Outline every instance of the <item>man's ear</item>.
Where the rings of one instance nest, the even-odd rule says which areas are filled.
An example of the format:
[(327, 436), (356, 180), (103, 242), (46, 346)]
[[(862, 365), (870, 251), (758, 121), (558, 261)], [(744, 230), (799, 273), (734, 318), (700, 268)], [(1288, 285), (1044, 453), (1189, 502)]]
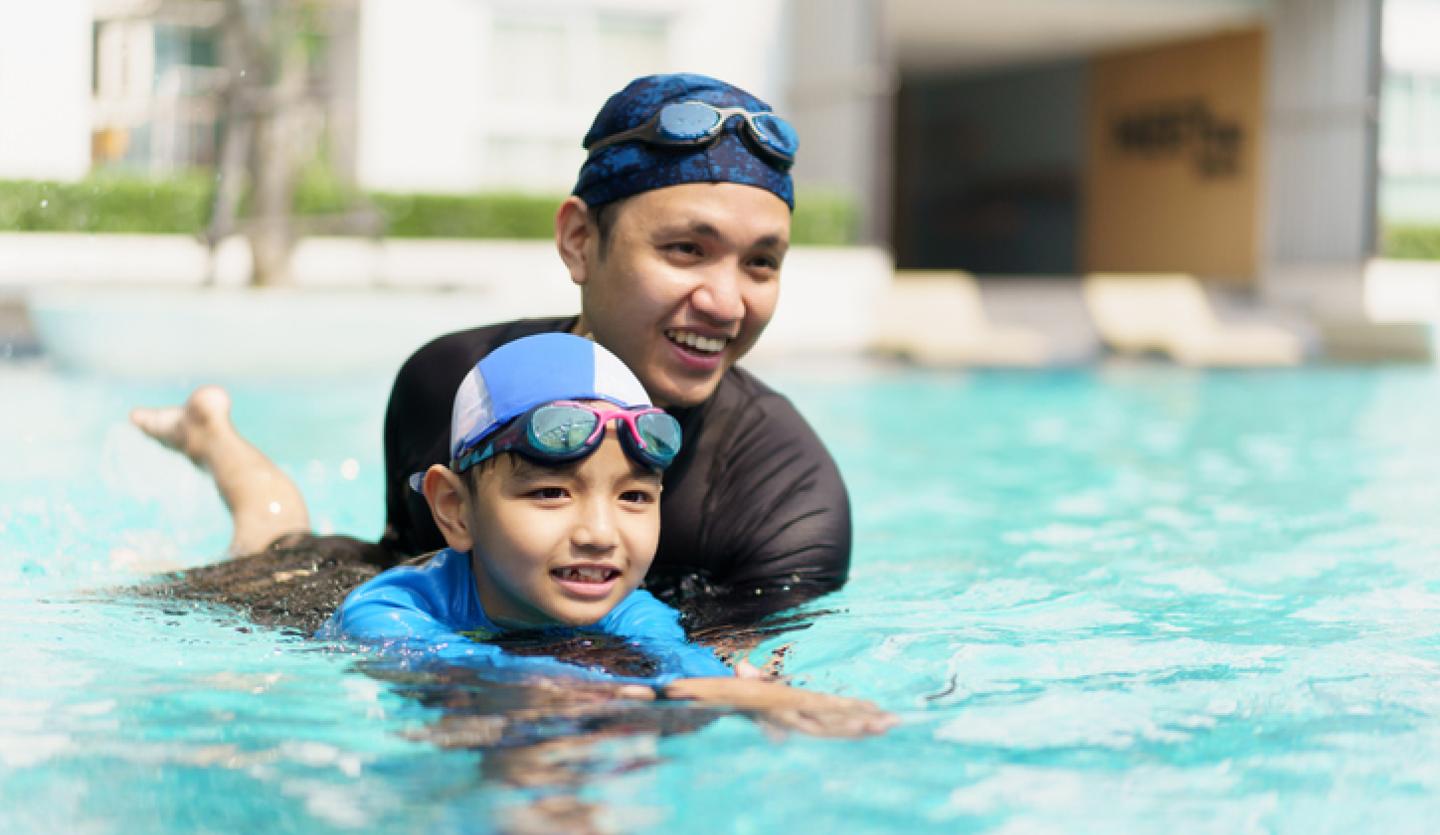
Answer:
[(448, 546), (456, 551), (467, 552), (473, 547), (474, 538), (470, 523), (468, 491), (462, 477), (444, 466), (436, 464), (430, 467), (425, 473), (422, 484), (423, 492), (433, 518)]
[(592, 222), (587, 205), (581, 198), (572, 195), (565, 200), (558, 209), (555, 220), (555, 236), (558, 253), (568, 270), (573, 283), (583, 286), (588, 279), (589, 266), (594, 256), (597, 243), (598, 230)]

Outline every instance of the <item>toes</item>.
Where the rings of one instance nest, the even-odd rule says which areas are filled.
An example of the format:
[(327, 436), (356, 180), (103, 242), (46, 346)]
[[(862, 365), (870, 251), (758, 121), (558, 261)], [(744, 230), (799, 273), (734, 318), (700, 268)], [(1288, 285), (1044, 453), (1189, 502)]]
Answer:
[(183, 441), (182, 410), (178, 407), (164, 407), (162, 408), (137, 408), (132, 410), (129, 416), (132, 423), (143, 432), (169, 448), (178, 449)]

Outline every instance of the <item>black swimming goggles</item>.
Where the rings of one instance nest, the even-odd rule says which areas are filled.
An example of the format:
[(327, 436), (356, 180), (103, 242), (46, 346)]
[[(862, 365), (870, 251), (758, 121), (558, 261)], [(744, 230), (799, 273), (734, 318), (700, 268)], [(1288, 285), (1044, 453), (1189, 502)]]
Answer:
[(573, 401), (556, 401), (535, 407), (513, 420), (482, 444), (463, 453), (451, 462), (451, 469), (459, 474), (500, 453), (513, 451), (529, 459), (543, 463), (563, 463), (579, 459), (593, 452), (603, 441), (606, 426), (613, 420), (618, 422), (617, 431), (623, 450), (635, 461), (645, 466), (664, 469), (674, 460), (681, 446), (681, 430), (678, 420), (655, 407), (601, 409)]
[(721, 108), (696, 100), (666, 104), (645, 124), (593, 141), (585, 146), (591, 157), (603, 149), (622, 142), (640, 141), (659, 146), (692, 147), (710, 144), (721, 135), (730, 119), (737, 116), (743, 119), (745, 128), (741, 133), (773, 166), (787, 171), (793, 164), (798, 145), (798, 136), (788, 121), (771, 112), (753, 112), (737, 107)]

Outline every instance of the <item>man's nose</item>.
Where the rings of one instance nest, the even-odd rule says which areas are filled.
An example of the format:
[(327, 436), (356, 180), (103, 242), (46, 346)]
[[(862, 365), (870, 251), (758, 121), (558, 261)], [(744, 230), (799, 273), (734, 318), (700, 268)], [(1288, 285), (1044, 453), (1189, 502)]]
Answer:
[(745, 278), (736, 264), (722, 263), (707, 271), (702, 281), (692, 294), (692, 304), (699, 313), (717, 323), (728, 323), (741, 320), (745, 314), (745, 305), (741, 290)]

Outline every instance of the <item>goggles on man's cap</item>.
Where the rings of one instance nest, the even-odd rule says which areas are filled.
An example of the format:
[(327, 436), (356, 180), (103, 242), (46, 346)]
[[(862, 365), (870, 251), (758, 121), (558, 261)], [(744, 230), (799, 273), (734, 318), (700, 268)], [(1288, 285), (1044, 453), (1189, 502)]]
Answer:
[(592, 156), (606, 148), (624, 142), (641, 141), (649, 144), (682, 148), (709, 145), (719, 138), (733, 117), (740, 117), (747, 137), (755, 149), (770, 160), (773, 165), (787, 171), (793, 164), (798, 145), (798, 137), (793, 128), (786, 120), (769, 111), (752, 112), (740, 107), (719, 107), (697, 100), (665, 104), (647, 123), (591, 142), (585, 146)]

